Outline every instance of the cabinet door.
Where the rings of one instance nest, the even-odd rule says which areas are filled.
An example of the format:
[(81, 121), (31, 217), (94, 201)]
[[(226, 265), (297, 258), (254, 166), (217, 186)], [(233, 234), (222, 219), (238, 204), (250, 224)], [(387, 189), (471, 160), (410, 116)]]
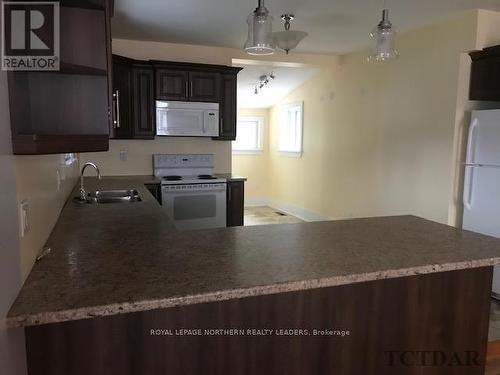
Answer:
[[(64, 0), (59, 3), (60, 18), (60, 71), (8, 71), (8, 83), (12, 148), (13, 154), (49, 154), (104, 151), (108, 150), (111, 121), (112, 93), (111, 76), (111, 41), (110, 18), (112, 1), (79, 1), (77, 7), (74, 1)], [(30, 3), (20, 2), (17, 4), (10, 4), (26, 14), (30, 13)], [(2, 88), (7, 85), (2, 80)]]
[(118, 58), (114, 57), (113, 60), (113, 103), (112, 114), (113, 118), (112, 125), (112, 133), (111, 138), (119, 139), (122, 138), (131, 138), (133, 134), (132, 132), (131, 89), (132, 84), (131, 79), (131, 64)]
[(156, 132), (155, 125), (154, 92), (154, 75), (152, 67), (133, 67), (133, 88), (132, 92), (133, 108), (133, 134), (134, 138), (154, 138)]
[(219, 102), (220, 78), (220, 74), (212, 72), (190, 72), (189, 93), (189, 101), (210, 102)]
[(236, 74), (221, 74), (221, 86), (220, 115), (220, 122), (219, 137), (215, 139), (224, 140), (235, 140), (236, 138), (237, 105), (237, 78)]
[(164, 69), (156, 69), (156, 100), (170, 100), (187, 101), (189, 98), (189, 72), (185, 71)]
[(473, 61), (471, 69), (470, 89), (469, 96), (469, 100), (500, 101), (500, 56), (493, 56), (495, 57), (483, 58)]
[(238, 226), (244, 226), (244, 181), (229, 181), (227, 184), (227, 227)]

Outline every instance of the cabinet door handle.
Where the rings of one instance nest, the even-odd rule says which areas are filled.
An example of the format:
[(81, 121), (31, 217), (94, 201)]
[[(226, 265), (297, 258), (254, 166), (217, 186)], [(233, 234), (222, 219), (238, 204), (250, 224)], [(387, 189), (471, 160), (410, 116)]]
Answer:
[(232, 200), (232, 191), (231, 187), (228, 187), (228, 201), (231, 202)]
[(187, 80), (185, 83), (185, 91), (186, 97), (189, 97), (189, 83)]
[(115, 99), (115, 120), (113, 121), (115, 129), (116, 128), (120, 128), (120, 99), (119, 90), (115, 90), (115, 92), (113, 95), (113, 96)]
[(194, 82), (190, 81), (190, 94), (192, 97), (193, 93), (193, 83)]

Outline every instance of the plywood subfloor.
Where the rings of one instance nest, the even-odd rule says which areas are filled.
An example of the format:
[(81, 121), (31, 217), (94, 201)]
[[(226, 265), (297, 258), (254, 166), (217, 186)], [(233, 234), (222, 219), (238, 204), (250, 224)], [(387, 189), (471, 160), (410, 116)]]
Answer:
[(303, 222), (303, 220), (268, 206), (260, 206), (256, 207), (246, 207), (244, 213), (244, 226), (263, 225), (280, 224), (299, 223)]

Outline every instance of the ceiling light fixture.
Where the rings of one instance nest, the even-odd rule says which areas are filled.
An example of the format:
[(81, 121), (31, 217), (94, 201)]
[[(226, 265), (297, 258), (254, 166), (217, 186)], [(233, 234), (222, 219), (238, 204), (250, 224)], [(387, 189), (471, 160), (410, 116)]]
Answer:
[(297, 45), (309, 34), (303, 31), (291, 31), (290, 28), (291, 21), (296, 17), (292, 14), (283, 14), (281, 17), (282, 21), (283, 19), (285, 31), (273, 33), (274, 44), (275, 43), (277, 47), (283, 50), (289, 55), (289, 51), (297, 47)]
[(274, 80), (276, 78), (273, 72), (272, 72), (268, 75), (261, 75), (259, 78), (259, 82), (255, 85), (254, 89), (254, 93), (257, 95), (268, 83), (269, 85), (270, 80)]
[(248, 31), (248, 37), (244, 47), (246, 52), (251, 55), (272, 55), (275, 51), (272, 35), (272, 24), (273, 18), (269, 13), (268, 9), (264, 5), (264, 0), (258, 0), (258, 7), (247, 17)]
[(380, 62), (380, 63), (395, 59), (397, 58), (399, 54), (395, 47), (395, 41), (396, 33), (391, 22), (389, 20), (389, 12), (387, 8), (385, 8), (385, 1), (382, 15), (382, 19), (380, 22), (370, 35), (373, 45), (371, 54), (368, 58), (368, 61), (373, 62)]

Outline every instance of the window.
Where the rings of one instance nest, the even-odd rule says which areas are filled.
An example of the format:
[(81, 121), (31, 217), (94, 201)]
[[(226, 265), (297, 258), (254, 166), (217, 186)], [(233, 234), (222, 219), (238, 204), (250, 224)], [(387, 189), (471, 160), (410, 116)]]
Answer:
[(279, 138), (279, 151), (285, 155), (296, 156), (301, 156), (302, 152), (303, 119), (303, 102), (302, 102), (285, 105), (282, 109)]
[(263, 148), (263, 125), (264, 119), (261, 117), (242, 117), (238, 119), (237, 126), (237, 136), (236, 140), (232, 142), (232, 147), (233, 153), (240, 154), (252, 154), (261, 153)]

